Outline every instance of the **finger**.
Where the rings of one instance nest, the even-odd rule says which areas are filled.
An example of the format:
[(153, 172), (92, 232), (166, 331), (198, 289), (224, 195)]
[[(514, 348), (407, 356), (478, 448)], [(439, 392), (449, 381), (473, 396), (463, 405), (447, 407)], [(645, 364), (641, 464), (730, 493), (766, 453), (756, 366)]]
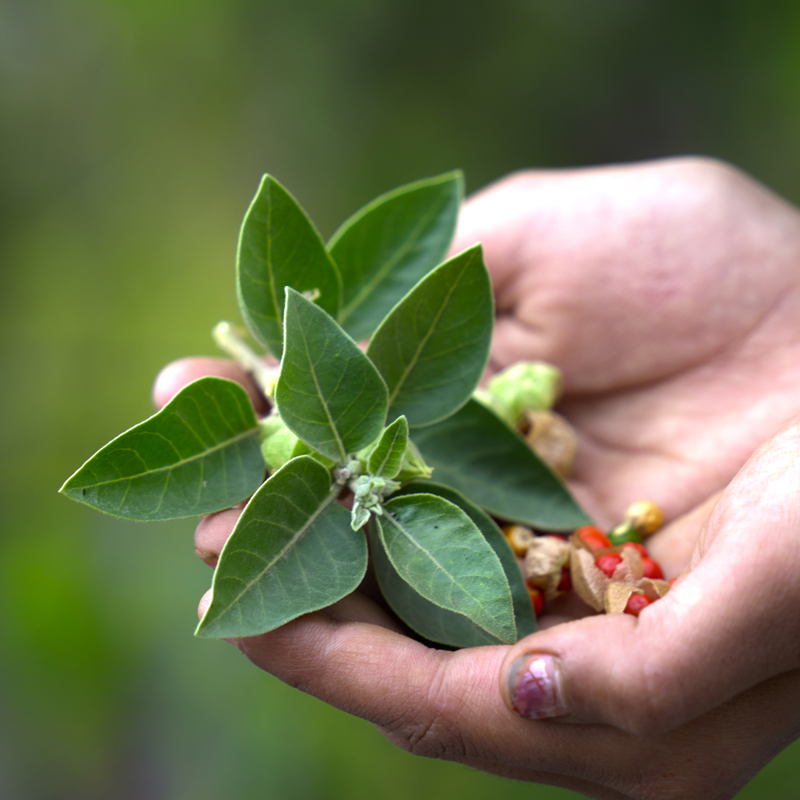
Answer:
[(226, 378), (240, 383), (247, 391), (254, 408), (259, 415), (266, 414), (269, 409), (267, 402), (244, 371), (235, 363), (224, 359), (204, 357), (179, 359), (164, 367), (155, 380), (152, 395), (154, 405), (160, 409), (184, 386), (200, 377), (211, 376)]
[(241, 503), (235, 507), (202, 517), (195, 531), (195, 551), (196, 555), (211, 566), (215, 566), (223, 547), (242, 512), (245, 504)]
[(693, 555), (691, 569), (664, 598), (645, 609), (637, 619), (625, 614), (589, 618), (537, 633), (512, 647), (501, 669), (501, 686), (508, 705), (529, 718), (558, 716), (584, 722), (603, 722), (639, 735), (674, 729), (767, 679), (800, 666), (800, 623), (796, 609), (800, 603), (800, 547), (795, 533), (800, 523), (800, 468), (795, 457), (800, 447), (800, 424), (796, 419), (753, 457), (716, 504)]

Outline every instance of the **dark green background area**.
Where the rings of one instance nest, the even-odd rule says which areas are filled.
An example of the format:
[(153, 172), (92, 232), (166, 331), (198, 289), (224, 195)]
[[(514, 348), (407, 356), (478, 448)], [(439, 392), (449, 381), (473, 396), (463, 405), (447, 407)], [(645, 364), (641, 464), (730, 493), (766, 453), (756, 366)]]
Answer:
[[(730, 159), (797, 203), (800, 198), (800, 3), (777, 2), (602, 0), (5, 0), (0, 2), (0, 317), (2, 347), (0, 524), (0, 798), (80, 800), (215, 800), (219, 798), (362, 798), (462, 800), (573, 797), (566, 792), (501, 781), (451, 764), (420, 760), (394, 749), (371, 728), (261, 674), (226, 644), (192, 639), (196, 601), (210, 582), (210, 571), (192, 555), (192, 522), (139, 525), (111, 520), (56, 495), (61, 482), (105, 441), (150, 413), (149, 386), (162, 363), (185, 354), (214, 353), (208, 331), (219, 318), (237, 319), (232, 269), (238, 226), (263, 172), (270, 171), (294, 193), (327, 236), (359, 205), (398, 184), (461, 166), (470, 192), (510, 171), (526, 167), (562, 167), (696, 152)], [(797, 744), (771, 764), (740, 796), (798, 797)]]

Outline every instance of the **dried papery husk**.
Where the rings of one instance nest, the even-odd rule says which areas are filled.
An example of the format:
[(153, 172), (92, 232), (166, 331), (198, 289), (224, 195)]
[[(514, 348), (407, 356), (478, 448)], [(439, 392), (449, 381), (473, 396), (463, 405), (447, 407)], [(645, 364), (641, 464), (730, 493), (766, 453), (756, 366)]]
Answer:
[(567, 541), (557, 536), (537, 536), (528, 548), (523, 566), (523, 572), (527, 585), (539, 588), (548, 600), (559, 595), (558, 587), (561, 581), (562, 570), (569, 560), (570, 556), (570, 547)]
[(639, 552), (632, 548), (623, 548), (619, 551), (622, 560), (617, 566), (612, 574), (611, 579), (613, 581), (632, 583), (642, 579), (643, 575), (643, 569), (642, 558)]
[(523, 425), (527, 427), (525, 438), (531, 448), (558, 474), (562, 477), (568, 477), (571, 471), (577, 448), (577, 438), (573, 428), (564, 417), (552, 411), (526, 411)]
[(632, 582), (625, 582), (612, 580), (607, 587), (604, 596), (604, 605), (606, 613), (624, 613), (629, 598), (634, 594), (643, 594), (653, 601), (660, 599), (666, 595), (671, 587), (667, 581), (645, 578)]
[(638, 593), (636, 588), (633, 584), (614, 581), (610, 581), (604, 596), (604, 608), (607, 613), (624, 613), (625, 608), (629, 599), (634, 593)]
[(657, 530), (663, 524), (663, 512), (657, 504), (649, 500), (640, 500), (630, 505), (626, 511), (625, 516), (625, 521), (636, 531), (643, 537), (651, 534)]
[(506, 539), (517, 557), (524, 558), (529, 547), (536, 538), (532, 530), (524, 526), (516, 524), (510, 524), (503, 527), (502, 531)]
[(571, 547), (570, 549), (570, 575), (573, 589), (584, 602), (597, 611), (603, 611), (605, 591), (611, 579), (595, 565), (595, 556), (587, 547)]
[(637, 584), (637, 588), (639, 589), (651, 599), (655, 600), (663, 598), (670, 590), (671, 586), (668, 581), (659, 579), (642, 578)]

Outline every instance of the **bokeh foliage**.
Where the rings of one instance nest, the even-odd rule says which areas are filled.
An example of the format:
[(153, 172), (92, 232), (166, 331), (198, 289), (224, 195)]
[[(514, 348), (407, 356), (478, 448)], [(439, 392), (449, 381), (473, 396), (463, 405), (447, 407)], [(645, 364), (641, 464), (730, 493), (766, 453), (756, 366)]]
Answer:
[[(401, 183), (461, 166), (471, 191), (509, 171), (703, 152), (733, 161), (796, 202), (800, 198), (800, 6), (796, 2), (587, 0), (174, 0), (0, 0), (0, 323), (2, 334), (0, 541), (0, 796), (17, 798), (203, 800), (221, 797), (408, 798), (566, 798), (566, 792), (499, 781), (449, 764), (412, 759), (384, 742), (366, 723), (346, 717), (256, 671), (226, 645), (192, 639), (195, 602), (210, 580), (209, 570), (192, 555), (192, 523), (140, 526), (104, 518), (55, 495), (62, 480), (109, 438), (150, 413), (148, 387), (161, 364), (184, 354), (214, 352), (207, 331), (219, 318), (237, 318), (232, 266), (239, 222), (263, 172), (270, 171), (289, 187), (327, 235), (364, 201)], [(799, 787), (796, 744), (762, 773), (740, 796), (796, 797)]]

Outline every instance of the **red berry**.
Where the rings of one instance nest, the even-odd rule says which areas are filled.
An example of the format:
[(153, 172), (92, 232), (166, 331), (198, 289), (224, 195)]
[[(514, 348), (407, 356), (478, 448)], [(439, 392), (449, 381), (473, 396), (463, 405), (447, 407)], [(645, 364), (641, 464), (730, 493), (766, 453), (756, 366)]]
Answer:
[(663, 573), (659, 565), (652, 558), (646, 557), (642, 557), (643, 577), (653, 579), (663, 579)]
[(598, 528), (594, 526), (584, 526), (575, 531), (576, 536), (593, 551), (601, 550), (610, 548), (612, 545), (607, 536)]
[(634, 549), (640, 553), (643, 558), (649, 558), (649, 554), (645, 547), (642, 544), (634, 542), (626, 542), (620, 547), (625, 548), (630, 548)]
[(564, 566), (562, 569), (560, 581), (557, 588), (558, 592), (569, 592), (572, 588), (571, 574), (569, 566)]
[(618, 564), (622, 562), (622, 557), (617, 553), (607, 553), (598, 557), (595, 561), (595, 565), (605, 574), (610, 578), (611, 578)]
[(545, 608), (545, 599), (543, 593), (538, 588), (529, 586), (528, 589), (531, 599), (534, 611), (537, 618), (542, 614)]
[(623, 613), (625, 613), (638, 617), (642, 610), (653, 602), (650, 598), (643, 594), (632, 594), (628, 600)]

